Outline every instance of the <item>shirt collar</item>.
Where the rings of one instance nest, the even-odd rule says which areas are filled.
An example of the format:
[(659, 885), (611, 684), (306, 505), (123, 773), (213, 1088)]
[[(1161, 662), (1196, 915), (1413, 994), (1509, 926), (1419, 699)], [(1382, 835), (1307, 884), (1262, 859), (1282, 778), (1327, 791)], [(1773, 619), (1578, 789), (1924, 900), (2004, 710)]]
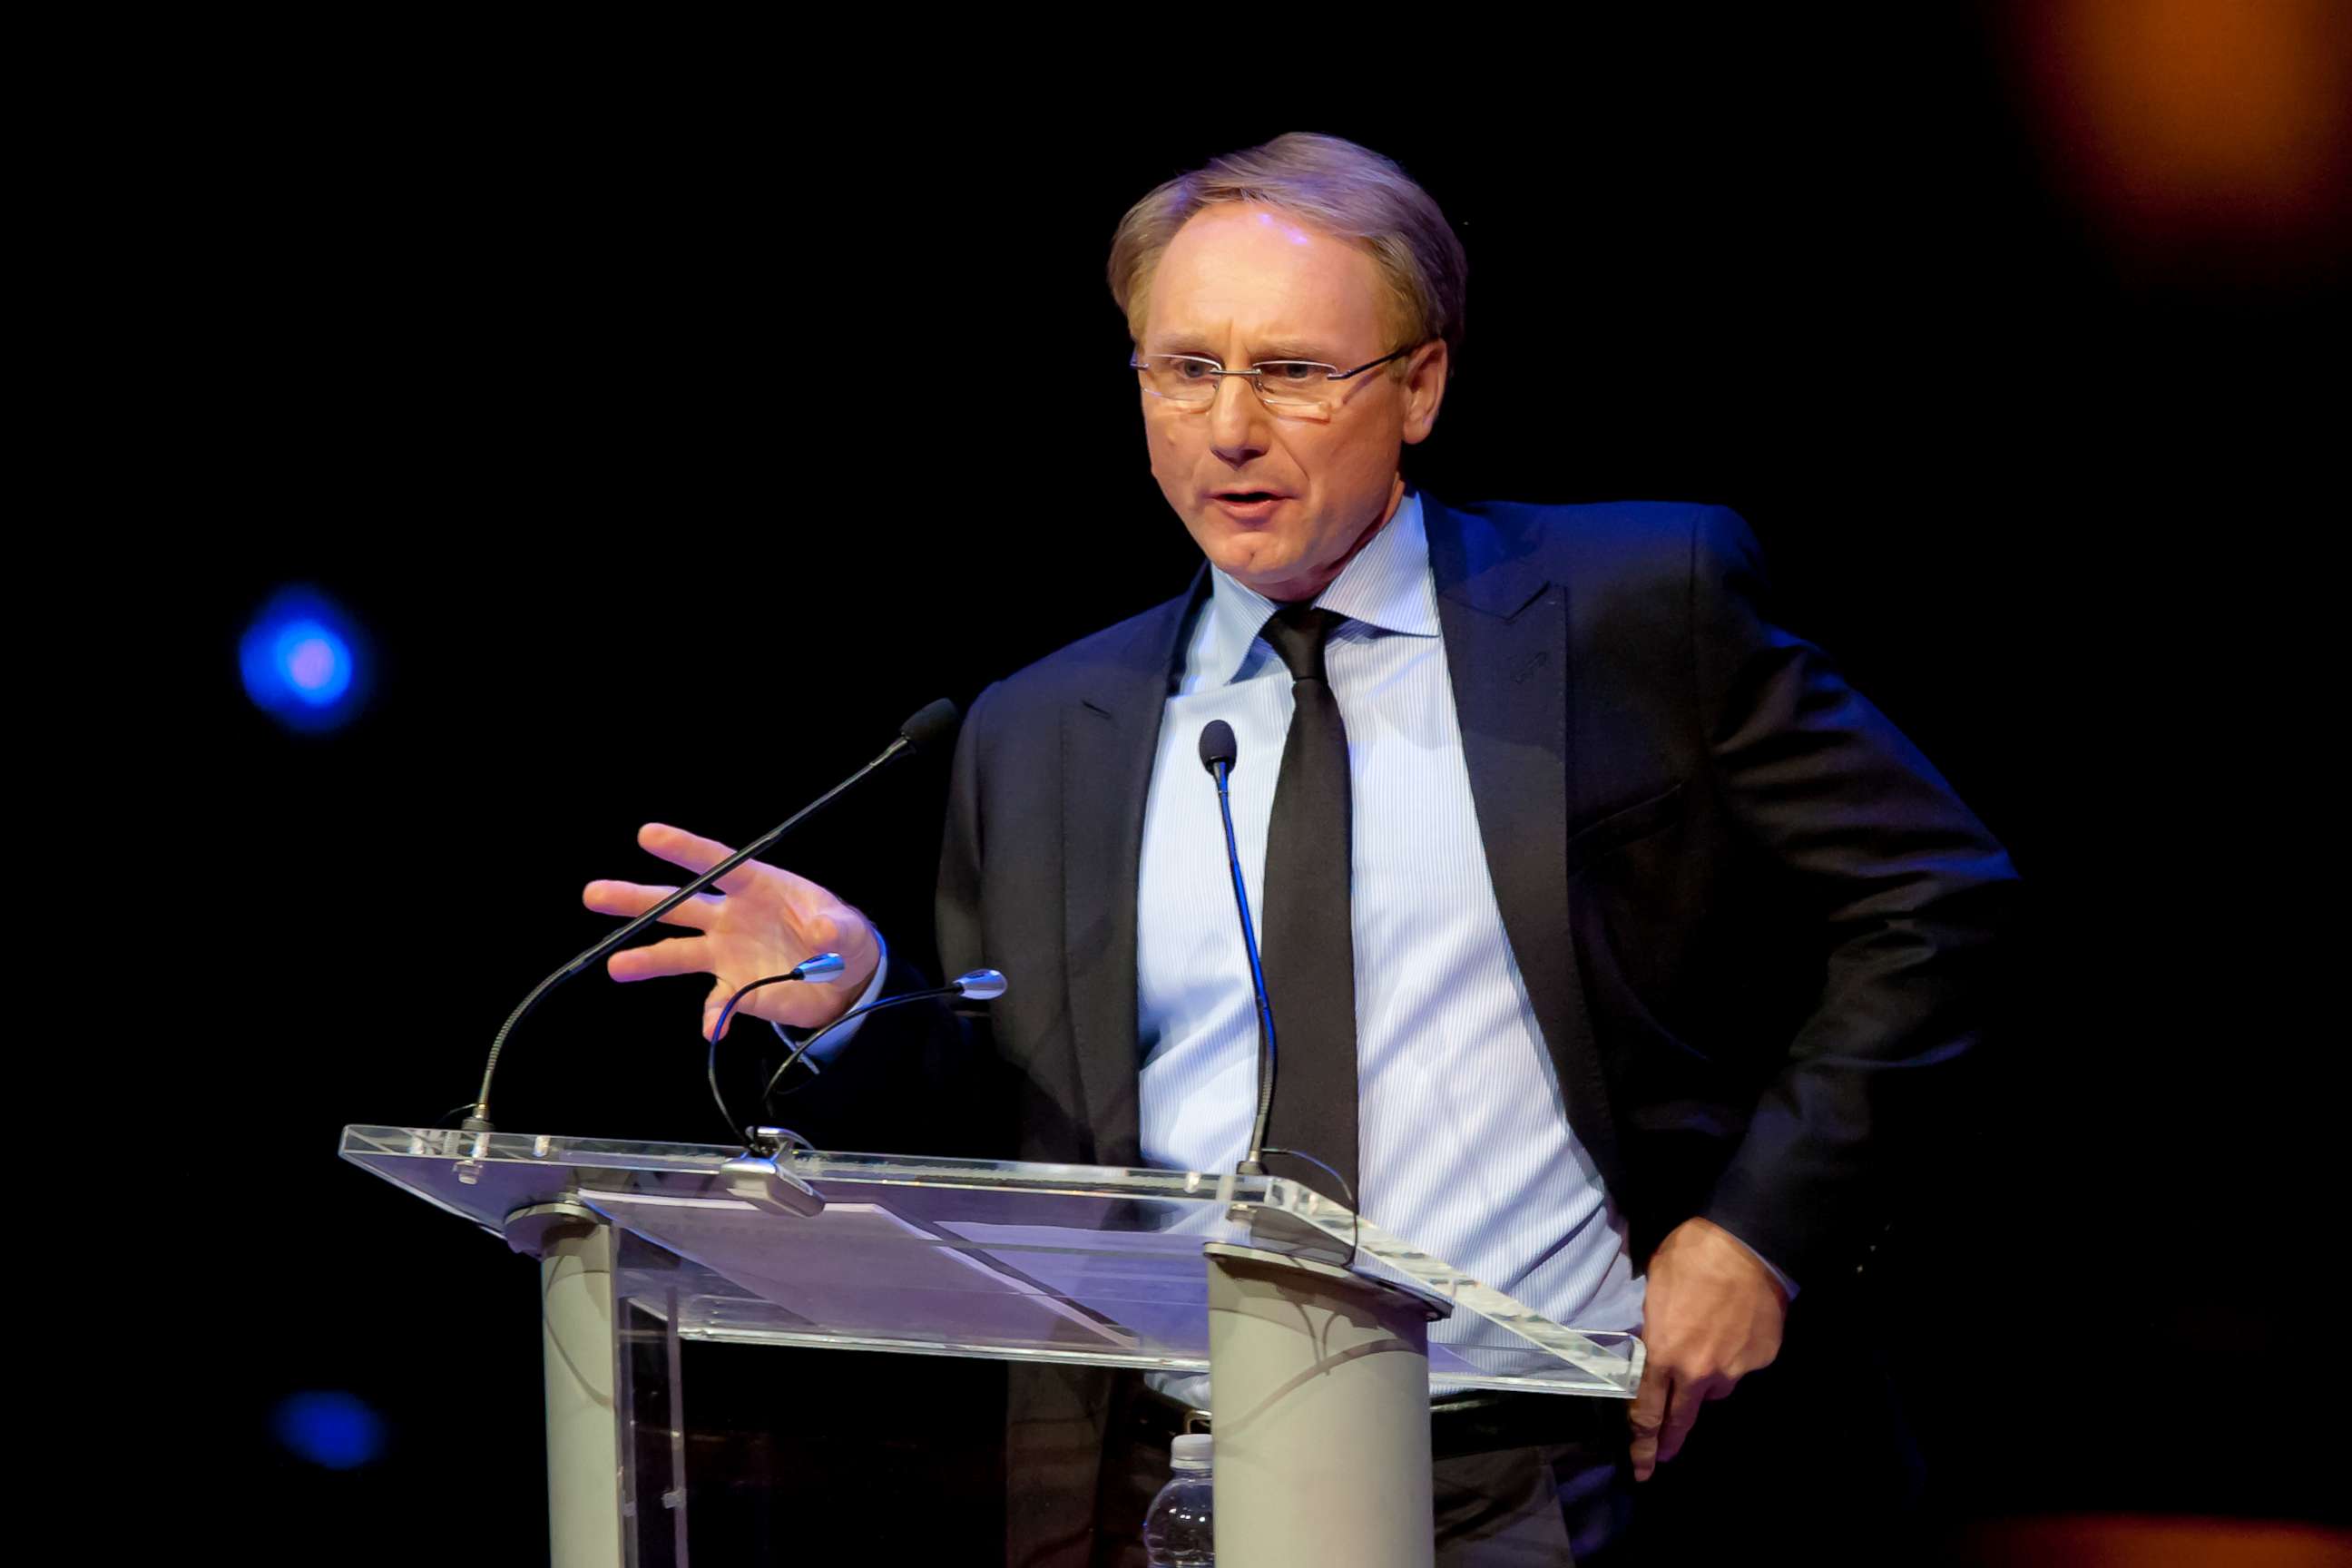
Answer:
[[(1339, 613), (1371, 631), (1432, 637), (1440, 632), (1420, 496), (1409, 489), (1391, 517), (1316, 600), (1317, 606)], [(1206, 635), (1196, 646), (1191, 672), (1205, 684), (1226, 684), (1239, 676), (1265, 622), (1276, 607), (1274, 602), (1213, 566)]]

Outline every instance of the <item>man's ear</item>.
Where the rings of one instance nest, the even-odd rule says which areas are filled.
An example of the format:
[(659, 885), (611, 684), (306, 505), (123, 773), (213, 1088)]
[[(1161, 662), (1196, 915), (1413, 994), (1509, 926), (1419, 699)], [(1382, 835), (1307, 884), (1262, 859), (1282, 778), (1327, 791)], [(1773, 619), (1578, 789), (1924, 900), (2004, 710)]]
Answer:
[(1419, 444), (1432, 433), (1444, 395), (1450, 369), (1450, 347), (1441, 339), (1418, 348), (1406, 363), (1407, 366), (1402, 381), (1405, 395), (1405, 415), (1402, 435), (1405, 445)]

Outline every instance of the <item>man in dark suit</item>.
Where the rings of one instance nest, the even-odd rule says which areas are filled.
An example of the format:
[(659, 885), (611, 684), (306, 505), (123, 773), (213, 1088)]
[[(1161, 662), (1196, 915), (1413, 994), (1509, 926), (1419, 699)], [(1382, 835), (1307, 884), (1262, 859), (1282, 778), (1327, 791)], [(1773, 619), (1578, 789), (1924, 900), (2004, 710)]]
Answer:
[[(1398, 458), (1433, 428), (1461, 327), (1462, 252), (1433, 203), (1386, 160), (1330, 138), (1287, 137), (1160, 187), (1131, 212), (1113, 253), (1113, 289), (1129, 315), (1153, 473), (1207, 559), (1192, 592), (1058, 653), (983, 693), (960, 738), (938, 905), (940, 951), (950, 972), (988, 963), (1017, 980), (993, 1014), (993, 1047), (835, 1048), (817, 1107), (839, 1141), (1092, 1163), (1231, 1164), (1249, 1005), (1231, 931), (1218, 950), (1173, 867), (1211, 854), (1180, 792), (1208, 789), (1189, 759), (1199, 714), (1223, 701), (1275, 727), (1246, 750), (1263, 782), (1244, 847), (1260, 879), (1273, 991), (1293, 1136), (1362, 1178), (1367, 1214), (1570, 1321), (1633, 1313), (1649, 1357), (1618, 1455), (1642, 1480), (1687, 1440), (1703, 1406), (1779, 1358), (1792, 1297), (1823, 1300), (1822, 1337), (1738, 1423), (1704, 1489), (1708, 1518), (1761, 1521), (1777, 1498), (1876, 1495), (1855, 1481), (1866, 1395), (1831, 1397), (1844, 1286), (1878, 1240), (1979, 1031), (2014, 876), (2000, 847), (1920, 755), (1809, 646), (1775, 626), (1753, 539), (1730, 513), (1676, 505), (1448, 508), (1404, 485)], [(614, 956), (615, 977), (713, 973), (707, 1025), (733, 987), (819, 951), (841, 951), (869, 994), (916, 984), (859, 914), (824, 889), (755, 862), (675, 919), (706, 932)], [(1107, 1377), (1041, 1375), (1015, 1386), (1016, 1530), (1039, 1563), (1108, 1560), (1087, 1521), (1132, 1504), (1097, 1457), (1137, 1395)], [(1443, 1081), (1490, 1086), (1455, 1115), (1400, 1116), (1430, 1068), (1420, 1040), (1446, 1041)], [(746, 1007), (785, 1026), (821, 1026), (857, 998), (855, 984), (834, 995), (775, 986)], [(1474, 1480), (1463, 1494), (1460, 1562), (1527, 1510)], [(1422, 824), (1453, 846), (1416, 910), (1391, 871)], [(698, 869), (724, 847), (653, 826), (646, 847)], [(1486, 1212), (1460, 1213), (1462, 1176), (1517, 1170)], [(666, 889), (597, 882), (591, 907), (634, 914)], [(1577, 1459), (1534, 1446), (1564, 1507)], [(923, 1125), (945, 1079), (961, 1079), (953, 1119)]]

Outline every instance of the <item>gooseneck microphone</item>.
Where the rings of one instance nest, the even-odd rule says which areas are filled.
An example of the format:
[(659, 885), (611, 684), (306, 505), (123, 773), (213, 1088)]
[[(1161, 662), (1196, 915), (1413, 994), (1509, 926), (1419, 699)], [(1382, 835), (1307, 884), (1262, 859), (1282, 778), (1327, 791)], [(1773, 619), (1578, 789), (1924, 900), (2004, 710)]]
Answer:
[(787, 972), (753, 980), (740, 987), (731, 994), (710, 1029), (710, 1037), (713, 1046), (724, 1035), (729, 1021), (742, 998), (751, 991), (773, 984), (793, 982), (834, 983), (845, 973), (845, 962), (838, 952), (824, 952), (811, 956)]
[[(909, 717), (887, 747), (840, 783), (764, 835), (748, 844), (574, 957), (537, 984), (503, 1023), (491, 1046), (477, 1100), (461, 1125), (466, 1131), (486, 1133), (494, 1130), (488, 1115), (491, 1082), (507, 1037), (547, 994), (748, 860), (766, 850), (796, 825), (901, 754), (935, 745), (952, 734), (961, 718), (954, 703), (940, 699)], [(814, 974), (795, 978), (820, 978)]]
[[(883, 998), (847, 1012), (799, 1044), (773, 1073), (761, 1093), (762, 1107), (787, 1072), (828, 1035), (868, 1013), (911, 1003), (953, 996), (984, 1002), (1003, 995), (1008, 987), (1007, 978), (998, 970), (985, 968), (971, 970), (941, 986)], [(810, 1062), (811, 1071), (816, 1071), (815, 1063)]]
[(1198, 740), (1201, 762), (1215, 779), (1235, 903), (1255, 993), (1260, 1046), (1259, 1100), (1246, 1155), (1236, 1169), (1240, 1175), (1265, 1174), (1262, 1158), (1275, 1091), (1276, 1059), (1276, 1032), (1238, 855), (1230, 805), (1228, 777), (1237, 762), (1237, 742), (1229, 722), (1220, 720), (1205, 724)]

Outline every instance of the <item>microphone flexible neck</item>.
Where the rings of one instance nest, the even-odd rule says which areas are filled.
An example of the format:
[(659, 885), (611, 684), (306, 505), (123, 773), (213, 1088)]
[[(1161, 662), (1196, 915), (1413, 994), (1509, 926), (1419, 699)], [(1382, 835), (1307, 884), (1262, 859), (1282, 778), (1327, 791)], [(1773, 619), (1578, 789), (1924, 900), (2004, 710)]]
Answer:
[(1220, 758), (1213, 763), (1236, 910), (1251, 973), (1261, 1046), (1258, 1102), (1245, 1157), (1237, 1169), (1240, 1174), (1264, 1175), (1263, 1155), (1275, 1091), (1277, 1056), (1275, 1026), (1266, 992), (1258, 947), (1249, 910), (1245, 884), (1239, 862), (1228, 787), (1229, 761)]
[(867, 1014), (890, 1007), (917, 1002), (960, 996), (965, 994), (960, 983), (882, 998), (848, 1011), (800, 1043), (771, 1077), (761, 1093), (761, 1104), (763, 1108), (787, 1072), (828, 1035)]

